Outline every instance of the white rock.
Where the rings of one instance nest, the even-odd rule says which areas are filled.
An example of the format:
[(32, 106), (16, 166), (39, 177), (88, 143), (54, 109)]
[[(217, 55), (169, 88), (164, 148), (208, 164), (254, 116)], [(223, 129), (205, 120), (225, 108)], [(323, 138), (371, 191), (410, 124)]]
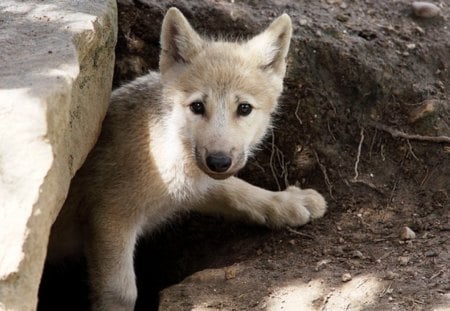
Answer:
[(358, 250), (356, 250), (351, 253), (351, 254), (353, 258), (365, 259), (364, 258), (366, 257)]
[(434, 4), (429, 2), (416, 1), (418, 2), (412, 2), (412, 8), (415, 15), (419, 17), (425, 18), (429, 18), (434, 17), (440, 14), (440, 8)]
[(411, 240), (416, 238), (416, 235), (414, 231), (408, 227), (404, 226), (406, 227), (402, 227), (400, 231), (400, 238), (403, 240)]
[(409, 257), (405, 256), (399, 256), (398, 259), (398, 263), (403, 266), (405, 266), (409, 263), (410, 259)]
[(1, 0), (0, 5), (1, 16), (0, 39), (0, 226), (0, 310), (35, 310), (38, 289), (44, 261), (50, 228), (66, 196), (71, 178), (82, 163), (95, 142), (109, 100), (111, 85), (117, 27), (115, 0), (68, 1), (51, 2), (36, 0)]
[(300, 19), (299, 22), (300, 25), (303, 26), (307, 25), (308, 21), (305, 19)]
[(341, 276), (341, 280), (344, 282), (347, 282), (351, 280), (352, 278), (351, 274), (347, 273), (345, 273)]

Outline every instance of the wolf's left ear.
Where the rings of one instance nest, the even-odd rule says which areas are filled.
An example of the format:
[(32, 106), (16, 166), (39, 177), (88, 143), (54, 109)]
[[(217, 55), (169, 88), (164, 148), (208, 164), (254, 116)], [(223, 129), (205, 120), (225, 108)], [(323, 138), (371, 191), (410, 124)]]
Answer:
[(162, 75), (169, 68), (177, 64), (187, 64), (202, 50), (204, 41), (201, 38), (189, 23), (182, 13), (176, 8), (172, 7), (167, 12), (163, 21), (161, 33), (161, 52), (159, 65)]
[(283, 78), (286, 70), (286, 58), (288, 53), (292, 32), (292, 23), (290, 18), (287, 14), (283, 14), (270, 24), (270, 25), (265, 31), (251, 39), (251, 40), (247, 42), (248, 48), (255, 54), (260, 56), (259, 65), (262, 70), (271, 70), (276, 74)]

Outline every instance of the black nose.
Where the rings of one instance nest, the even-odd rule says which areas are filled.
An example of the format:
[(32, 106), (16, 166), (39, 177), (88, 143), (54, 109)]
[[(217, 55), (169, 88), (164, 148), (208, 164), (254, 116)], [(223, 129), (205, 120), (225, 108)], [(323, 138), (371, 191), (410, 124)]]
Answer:
[(231, 166), (232, 160), (231, 158), (223, 153), (215, 153), (207, 156), (206, 161), (206, 163), (209, 169), (215, 172), (221, 173), (227, 171), (227, 169)]

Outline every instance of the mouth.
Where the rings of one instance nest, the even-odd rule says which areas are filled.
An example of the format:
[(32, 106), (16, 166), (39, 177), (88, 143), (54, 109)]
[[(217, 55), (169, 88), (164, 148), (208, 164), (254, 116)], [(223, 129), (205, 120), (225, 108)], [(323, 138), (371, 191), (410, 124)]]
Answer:
[(228, 178), (234, 175), (235, 173), (236, 172), (228, 173), (215, 173), (208, 171), (203, 170), (203, 172), (207, 174), (210, 177), (216, 180), (223, 180)]

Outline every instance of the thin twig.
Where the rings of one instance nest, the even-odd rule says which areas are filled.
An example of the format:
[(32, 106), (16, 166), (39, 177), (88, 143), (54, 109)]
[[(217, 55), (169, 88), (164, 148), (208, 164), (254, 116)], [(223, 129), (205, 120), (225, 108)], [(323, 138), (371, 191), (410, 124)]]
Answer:
[(441, 275), (441, 274), (445, 271), (441, 270), (439, 271), (430, 277), (430, 281), (431, 280)]
[(365, 128), (361, 127), (360, 136), (361, 137), (360, 140), (358, 147), (357, 155), (354, 167), (355, 175), (353, 179), (355, 181), (357, 181), (359, 175), (358, 171), (358, 167), (360, 159), (361, 152), (362, 146), (364, 139), (364, 129)]
[(426, 171), (424, 176), (420, 184), (420, 187), (422, 187), (427, 180), (429, 176), (429, 171), (427, 167), (426, 170)]
[[(397, 188), (397, 187), (401, 174), (397, 174), (397, 176), (394, 183), (393, 187), (391, 191), (390, 197), (387, 205), (389, 205), (392, 203), (394, 196), (395, 191)], [(407, 151), (406, 151), (401, 161), (398, 171), (400, 172), (400, 171), (403, 167), (404, 163), (407, 153)]]
[(281, 191), (281, 187), (278, 180), (277, 174), (276, 174), (273, 162), (273, 160), (275, 152), (275, 137), (273, 129), (272, 130), (272, 139), (271, 146), (272, 144), (270, 159), (269, 165), (271, 169), (272, 173), (273, 176), (277, 185), (279, 191)]
[(288, 179), (289, 175), (289, 171), (288, 167), (290, 163), (288, 162), (285, 163), (284, 172), (285, 172), (284, 174), (284, 178), (285, 186), (286, 188), (290, 186), (289, 180)]
[(335, 199), (332, 192), (332, 187), (333, 187), (329, 179), (327, 173), (326, 168), (320, 161), (317, 153), (314, 149), (313, 151), (314, 155), (317, 162), (323, 174), (325, 182), (327, 186), (330, 196), (333, 200)]
[(376, 135), (377, 137), (377, 132), (378, 132), (376, 128), (373, 136), (372, 139), (370, 146), (369, 153), (369, 160), (372, 160), (372, 153), (373, 147), (375, 143)]
[(383, 124), (373, 121), (372, 121), (368, 124), (378, 129), (387, 132), (393, 136), (394, 138), (399, 137), (401, 138), (415, 140), (432, 142), (439, 143), (450, 143), (450, 137), (446, 136), (426, 136), (415, 134), (408, 134), (404, 132), (397, 130)]
[(384, 192), (375, 185), (372, 183), (368, 181), (362, 180), (352, 180), (349, 182), (356, 184), (360, 184), (365, 185), (370, 188), (374, 190), (383, 195), (385, 194)]
[[(289, 186), (288, 178), (289, 174), (289, 161), (286, 161), (283, 153), (277, 146), (273, 141), (272, 147), (273, 153), (273, 157), (271, 161), (274, 162), (275, 154), (276, 156), (277, 162), (278, 165), (274, 165), (277, 164), (273, 162), (271, 167), (275, 175), (277, 180), (281, 177), (284, 181), (285, 187)], [(281, 172), (278, 171), (277, 167), (281, 168)]]
[[(375, 261), (379, 261), (383, 260), (388, 257), (394, 252), (392, 251), (390, 251), (384, 254), (379, 258)], [(378, 241), (383, 242), (387, 240), (385, 239), (377, 239), (379, 240), (375, 240)]]
[(337, 142), (337, 140), (332, 132), (330, 127), (330, 123), (328, 119), (327, 121), (327, 125), (328, 131), (330, 135), (334, 142)]
[(396, 190), (399, 179), (399, 178), (398, 176), (395, 180), (389, 199), (388, 204), (389, 206), (392, 202), (394, 197), (395, 190)]
[(287, 231), (288, 231), (294, 234), (309, 238), (309, 239), (313, 239), (313, 240), (315, 239), (314, 236), (310, 235), (306, 233), (301, 232), (289, 227), (286, 227)]
[(384, 144), (381, 144), (380, 149), (380, 155), (382, 159), (383, 163), (386, 159), (384, 153)]
[(407, 143), (409, 147), (409, 151), (410, 153), (413, 157), (415, 159), (418, 161), (420, 161), (418, 157), (416, 156), (414, 152), (411, 144), (409, 140), (410, 139), (406, 139)]
[(295, 113), (294, 113), (296, 117), (300, 124), (301, 125), (303, 125), (303, 123), (301, 119), (298, 114), (299, 107), (300, 103), (300, 99), (297, 103), (296, 110), (295, 108)]
[(285, 161), (285, 157), (282, 151), (275, 145), (277, 158), (278, 159), (278, 163), (281, 168), (281, 174), (279, 174), (279, 177), (284, 179), (285, 186), (286, 188), (289, 187), (288, 177), (289, 173), (289, 168), (288, 170), (289, 162), (290, 161)]

